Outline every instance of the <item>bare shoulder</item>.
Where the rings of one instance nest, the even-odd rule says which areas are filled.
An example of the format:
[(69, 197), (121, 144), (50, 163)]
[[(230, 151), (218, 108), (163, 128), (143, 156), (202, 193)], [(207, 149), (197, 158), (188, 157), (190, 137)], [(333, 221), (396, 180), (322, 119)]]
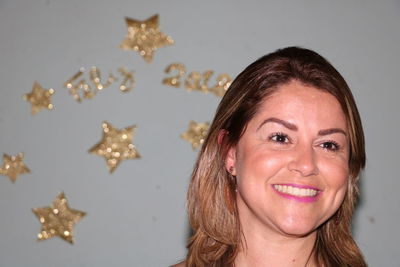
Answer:
[(184, 261), (175, 265), (169, 266), (172, 267), (186, 267), (186, 262)]

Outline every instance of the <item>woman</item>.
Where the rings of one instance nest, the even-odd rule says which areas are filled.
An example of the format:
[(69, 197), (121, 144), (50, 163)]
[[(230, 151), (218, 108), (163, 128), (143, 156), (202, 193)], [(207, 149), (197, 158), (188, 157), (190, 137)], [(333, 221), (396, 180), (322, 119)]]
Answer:
[(354, 99), (344, 79), (329, 62), (313, 51), (295, 47), (289, 47), (264, 56), (246, 68), (234, 81), (220, 103), (194, 169), (188, 193), (188, 210), (190, 223), (194, 233), (189, 242), (186, 261), (177, 265), (191, 267), (212, 266), (367, 266), (362, 255), (351, 235), (351, 219), (358, 194), (358, 176), (365, 163), (364, 137), (360, 118)]

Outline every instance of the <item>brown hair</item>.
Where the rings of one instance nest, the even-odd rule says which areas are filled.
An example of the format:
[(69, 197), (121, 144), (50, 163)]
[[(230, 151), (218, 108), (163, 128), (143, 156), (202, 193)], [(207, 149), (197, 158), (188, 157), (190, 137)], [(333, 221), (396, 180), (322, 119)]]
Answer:
[(296, 47), (288, 47), (262, 57), (247, 67), (233, 82), (220, 103), (194, 168), (188, 192), (188, 208), (189, 220), (194, 233), (188, 244), (188, 253), (186, 263), (188, 267), (213, 266), (232, 266), (240, 245), (242, 236), (235, 199), (235, 185), (225, 167), (225, 159), (229, 148), (236, 145), (244, 132), (247, 124), (257, 112), (260, 105), (265, 97), (276, 91), (279, 86), (295, 80), (327, 92), (336, 97), (347, 119), (350, 146), (349, 171), (350, 175), (347, 193), (342, 204), (336, 213), (327, 221), (317, 229), (317, 236), (314, 252), (318, 264), (322, 266), (366, 266), (364, 259), (351, 234), (351, 219), (359, 192), (358, 181), (359, 174), (365, 163), (364, 135), (360, 118), (353, 96), (345, 80), (329, 62), (318, 54), (310, 50)]

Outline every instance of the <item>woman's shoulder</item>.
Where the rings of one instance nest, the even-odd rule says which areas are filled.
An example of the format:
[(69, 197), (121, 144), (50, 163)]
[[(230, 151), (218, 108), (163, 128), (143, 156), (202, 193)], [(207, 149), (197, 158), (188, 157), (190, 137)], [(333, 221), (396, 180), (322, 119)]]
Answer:
[(181, 262), (175, 265), (169, 266), (172, 267), (186, 267), (186, 262), (184, 261), (182, 262)]

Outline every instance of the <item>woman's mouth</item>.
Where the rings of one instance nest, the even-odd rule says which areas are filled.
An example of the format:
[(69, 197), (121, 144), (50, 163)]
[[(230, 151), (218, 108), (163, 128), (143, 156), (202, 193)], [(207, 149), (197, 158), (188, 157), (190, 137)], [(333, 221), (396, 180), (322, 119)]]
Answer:
[(274, 184), (273, 187), (277, 193), (278, 193), (282, 196), (293, 199), (303, 202), (309, 202), (314, 201), (318, 198), (317, 197), (321, 191), (316, 188), (301, 185), (281, 184)]

